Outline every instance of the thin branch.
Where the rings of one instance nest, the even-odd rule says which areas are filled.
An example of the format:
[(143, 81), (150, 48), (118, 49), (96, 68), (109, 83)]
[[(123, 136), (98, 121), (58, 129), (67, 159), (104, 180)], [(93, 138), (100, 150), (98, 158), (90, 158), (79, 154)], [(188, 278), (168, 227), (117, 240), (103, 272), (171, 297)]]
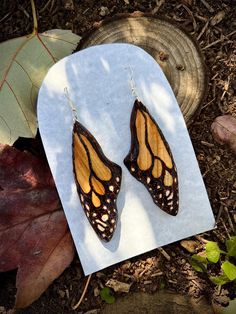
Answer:
[(213, 42), (202, 48), (202, 50), (208, 49), (209, 48), (219, 43), (224, 41), (224, 40), (229, 38), (231, 36), (236, 33), (236, 30), (235, 30), (230, 33), (226, 35), (223, 35), (223, 37)]
[(162, 254), (169, 262), (171, 258), (169, 254), (161, 247), (158, 248), (158, 249), (161, 254)]

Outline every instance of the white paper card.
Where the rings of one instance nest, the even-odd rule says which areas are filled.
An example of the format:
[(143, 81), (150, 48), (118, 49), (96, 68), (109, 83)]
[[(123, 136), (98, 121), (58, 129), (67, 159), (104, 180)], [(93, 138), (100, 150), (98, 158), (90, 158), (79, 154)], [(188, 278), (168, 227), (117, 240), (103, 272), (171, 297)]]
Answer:
[[(81, 262), (85, 275), (98, 271), (113, 264), (170, 243), (214, 228), (214, 219), (206, 191), (183, 117), (171, 88), (160, 67), (152, 57), (139, 47), (127, 44), (109, 44), (89, 48), (73, 54), (61, 60), (52, 67), (44, 80), (39, 93), (37, 110), (40, 131), (47, 157)], [(72, 161), (72, 137), (73, 115), (64, 91), (67, 87), (71, 99), (77, 108), (79, 121), (90, 131), (97, 140), (108, 158), (122, 167), (122, 179), (121, 190), (118, 196), (117, 204), (119, 220), (114, 236), (109, 243), (103, 243), (97, 236), (88, 221), (81, 206), (78, 196), (74, 179)], [(178, 215), (174, 217), (165, 213), (154, 204), (151, 197), (145, 187), (132, 176), (123, 164), (123, 160), (129, 151), (131, 139), (130, 130), (130, 116), (135, 98), (133, 91), (147, 108), (158, 124), (170, 146), (177, 167), (179, 182), (179, 197), (180, 205)]]

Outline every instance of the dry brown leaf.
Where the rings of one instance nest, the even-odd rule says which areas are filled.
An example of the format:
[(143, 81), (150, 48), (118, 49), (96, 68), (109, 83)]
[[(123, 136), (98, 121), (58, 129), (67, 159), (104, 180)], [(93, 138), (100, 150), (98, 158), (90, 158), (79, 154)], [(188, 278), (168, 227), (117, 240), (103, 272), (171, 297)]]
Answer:
[(212, 134), (215, 140), (220, 144), (227, 144), (234, 153), (236, 154), (236, 120), (233, 116), (227, 115), (223, 115), (225, 116), (220, 116), (215, 119), (211, 126)]
[(54, 279), (58, 277), (71, 262), (74, 255), (74, 248), (73, 243), (63, 211), (61, 207), (57, 192), (53, 182), (51, 174), (47, 164), (28, 153), (19, 151), (7, 145), (0, 144), (0, 271), (3, 272), (18, 268), (16, 283), (17, 290), (16, 301), (16, 307), (20, 308), (28, 306), (44, 292)]

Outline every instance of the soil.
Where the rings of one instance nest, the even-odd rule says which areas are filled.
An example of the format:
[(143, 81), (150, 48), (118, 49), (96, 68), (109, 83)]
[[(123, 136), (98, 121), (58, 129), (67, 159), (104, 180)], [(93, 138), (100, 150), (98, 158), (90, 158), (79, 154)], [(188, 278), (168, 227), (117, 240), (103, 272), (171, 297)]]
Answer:
[[(147, 13), (151, 13), (168, 17), (185, 28), (188, 33), (196, 39), (204, 56), (209, 73), (209, 83), (207, 96), (201, 109), (193, 122), (189, 127), (189, 131), (202, 174), (217, 223), (217, 228), (210, 232), (205, 233), (187, 240), (194, 241), (195, 252), (201, 252), (207, 240), (217, 241), (223, 250), (225, 240), (234, 235), (236, 228), (236, 157), (226, 147), (220, 146), (213, 140), (210, 129), (210, 125), (217, 116), (224, 114), (230, 114), (236, 117), (236, 31), (236, 0), (204, 0), (199, 1), (191, 0), (174, 1), (166, 0), (157, 1), (113, 0), (96, 1), (92, 0), (79, 1), (67, 0), (44, 0), (35, 2), (38, 14), (39, 32), (55, 28), (69, 29), (82, 36), (93, 27), (95, 23), (119, 13), (130, 13), (137, 10)], [(104, 287), (107, 281), (112, 278), (131, 284), (129, 295), (135, 292), (145, 292), (152, 293), (163, 288), (200, 299), (204, 297), (208, 300), (209, 304), (216, 303), (226, 306), (230, 298), (235, 298), (235, 288), (233, 283), (226, 284), (220, 289), (209, 280), (209, 275), (219, 275), (221, 266), (215, 265), (206, 272), (198, 273), (190, 266), (191, 250), (183, 247), (183, 243), (177, 242), (115, 265), (93, 275), (84, 301), (78, 310), (72, 311), (71, 305), (78, 301), (85, 285), (85, 279), (77, 256), (71, 265), (47, 290), (39, 299), (26, 309), (16, 311), (21, 313), (98, 313), (104, 304), (99, 295), (99, 290)], [(0, 42), (32, 32), (32, 21), (30, 1), (11, 1), (1, 0), (0, 21), (1, 28)], [(14, 303), (16, 271), (0, 274), (0, 313), (6, 313), (12, 308)], [(34, 140), (19, 140), (14, 146), (24, 149), (28, 149), (45, 159), (39, 137)], [(123, 297), (125, 293), (115, 293), (116, 300)]]

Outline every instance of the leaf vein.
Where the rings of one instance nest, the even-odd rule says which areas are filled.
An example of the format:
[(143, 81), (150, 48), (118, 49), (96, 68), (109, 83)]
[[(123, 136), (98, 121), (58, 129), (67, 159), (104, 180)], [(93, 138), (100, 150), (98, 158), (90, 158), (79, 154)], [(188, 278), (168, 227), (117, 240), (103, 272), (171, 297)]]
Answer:
[(52, 59), (55, 64), (56, 62), (56, 60), (52, 53), (51, 53), (49, 49), (40, 37), (42, 35), (38, 34), (36, 35), (39, 40), (40, 41), (42, 45), (48, 53), (49, 55)]
[(15, 93), (13, 89), (10, 85), (8, 81), (6, 79), (5, 81), (6, 83), (10, 89), (16, 100), (24, 116), (30, 130), (31, 130), (31, 128), (28, 120), (25, 113), (24, 112), (21, 106), (20, 102)]
[(5, 81), (6, 83), (6, 79), (9, 72), (14, 61), (21, 50), (34, 36), (30, 36), (32, 37), (26, 38), (26, 39), (18, 48), (12, 58), (9, 64), (3, 77), (2, 82), (0, 82), (0, 91), (3, 85)]

